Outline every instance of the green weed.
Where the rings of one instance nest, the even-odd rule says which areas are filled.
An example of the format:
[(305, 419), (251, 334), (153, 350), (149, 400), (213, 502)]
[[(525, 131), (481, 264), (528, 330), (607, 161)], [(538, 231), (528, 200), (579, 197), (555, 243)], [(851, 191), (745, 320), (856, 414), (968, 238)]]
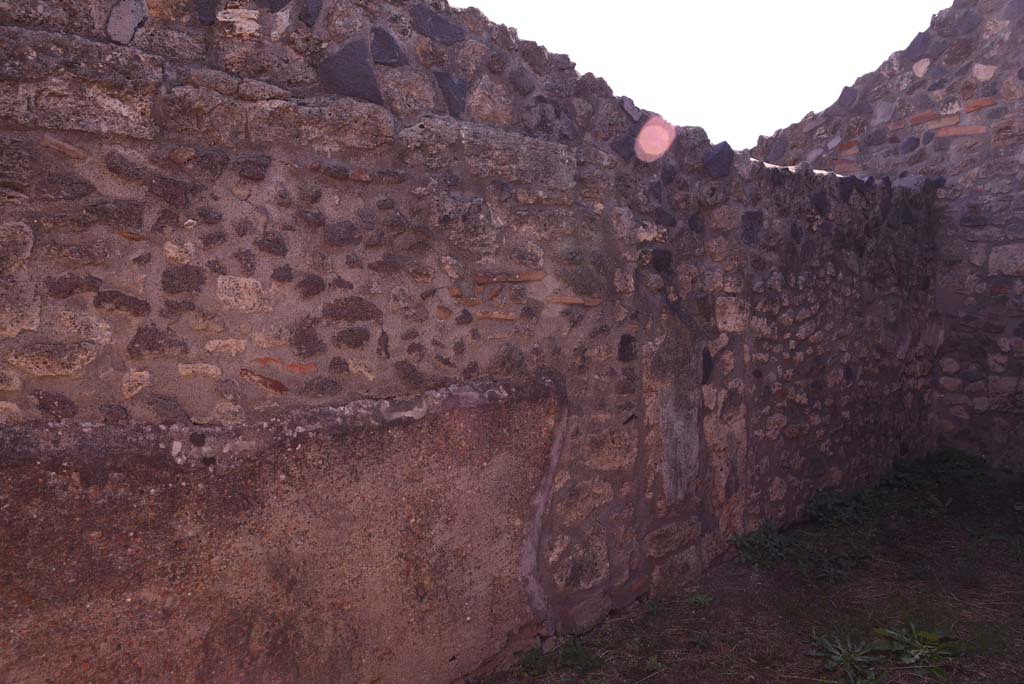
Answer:
[(689, 606), (696, 608), (707, 608), (714, 602), (714, 598), (708, 594), (698, 593), (693, 593), (687, 597), (686, 601)]
[(810, 655), (824, 659), (824, 668), (830, 672), (837, 672), (843, 675), (849, 684), (874, 684), (880, 681), (880, 674), (874, 669), (883, 659), (878, 655), (874, 654), (871, 645), (863, 641), (854, 641), (849, 636), (845, 638), (822, 636), (812, 631), (812, 640), (814, 647)]
[(875, 629), (875, 635), (879, 638), (874, 647), (877, 653), (885, 653), (894, 658), (899, 665), (919, 668), (932, 675), (940, 681), (946, 681), (946, 668), (958, 657), (965, 653), (962, 644), (948, 636), (945, 632), (920, 630), (911, 624), (888, 629)]
[(873, 630), (874, 640), (855, 640), (850, 637), (821, 636), (812, 631), (813, 650), (809, 654), (821, 658), (827, 671), (841, 673), (849, 684), (873, 684), (883, 682), (887, 670), (915, 671), (917, 675), (942, 682), (948, 681), (948, 669), (956, 659), (964, 654), (963, 646), (943, 632), (917, 629), (912, 623), (891, 628), (881, 628)]
[(784, 560), (786, 553), (786, 541), (777, 527), (769, 523), (762, 526), (759, 530), (735, 537), (732, 542), (738, 552), (739, 563), (759, 569), (769, 568)]

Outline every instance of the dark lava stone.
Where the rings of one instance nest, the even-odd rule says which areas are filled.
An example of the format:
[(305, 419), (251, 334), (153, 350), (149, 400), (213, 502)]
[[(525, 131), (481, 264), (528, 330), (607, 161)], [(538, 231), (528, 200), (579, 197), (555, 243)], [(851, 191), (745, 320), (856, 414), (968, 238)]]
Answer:
[(142, 230), (145, 207), (143, 203), (129, 200), (110, 200), (89, 205), (85, 211), (88, 226), (97, 223), (105, 223), (118, 229), (137, 231)]
[(422, 4), (412, 6), (411, 13), (413, 28), (417, 33), (446, 45), (451, 45), (465, 40), (465, 32), (462, 27)]
[(872, 131), (864, 138), (864, 145), (867, 147), (874, 147), (885, 143), (888, 138), (888, 132), (883, 127)]
[(319, 228), (325, 226), (326, 222), (326, 218), (323, 213), (318, 210), (303, 210), (298, 210), (297, 215), (304, 225), (314, 228)]
[(406, 56), (397, 42), (391, 34), (385, 30), (380, 28), (374, 28), (372, 31), (371, 46), (371, 53), (374, 63), (387, 66), (405, 66), (408, 62)]
[(671, 272), (673, 259), (672, 252), (666, 249), (653, 249), (651, 255), (652, 258), (651, 263), (654, 269), (660, 273), (667, 273)]
[(405, 268), (407, 260), (401, 256), (391, 253), (384, 255), (382, 259), (368, 264), (368, 268), (375, 272), (389, 274), (401, 273)]
[(463, 309), (458, 315), (455, 320), (458, 324), (462, 325), (466, 325), (472, 323), (474, 319), (471, 313), (467, 309)]
[(258, 4), (266, 8), (272, 12), (278, 12), (289, 4), (290, 4), (291, 0), (259, 0)]
[[(827, 214), (829, 209), (829, 201), (827, 193), (821, 190), (811, 193), (809, 199), (812, 206), (819, 214)], [(762, 224), (763, 222), (763, 215), (762, 217)]]
[(215, 150), (205, 150), (199, 151), (194, 159), (189, 163), (189, 167), (196, 169), (214, 178), (218, 178), (230, 161), (229, 155), (225, 151), (213, 149)]
[(840, 96), (837, 101), (837, 104), (842, 107), (851, 107), (856, 103), (859, 93), (857, 89), (847, 86), (843, 88)]
[(65, 299), (77, 294), (88, 292), (98, 292), (103, 281), (93, 276), (69, 273), (58, 277), (47, 277), (46, 282), (47, 290), (51, 297)]
[(44, 413), (57, 420), (72, 418), (77, 415), (78, 411), (77, 405), (65, 395), (59, 393), (37, 390), (32, 393), (37, 402), (38, 408)]
[(164, 209), (154, 221), (151, 227), (151, 231), (155, 233), (162, 234), (176, 231), (179, 225), (179, 216), (173, 211), (169, 209)]
[(155, 195), (170, 205), (179, 208), (186, 208), (189, 204), (189, 196), (190, 188), (188, 183), (172, 178), (154, 175), (149, 178), (148, 186), (150, 191)]
[(213, 25), (216, 19), (216, 16), (221, 0), (194, 0), (199, 21), (205, 25)]
[(920, 32), (914, 39), (903, 53), (903, 56), (910, 61), (917, 61), (924, 57), (928, 54), (928, 48), (931, 41), (930, 35), (925, 32)]
[(253, 244), (261, 251), (279, 257), (285, 257), (288, 253), (288, 247), (284, 236), (279, 233), (272, 231), (265, 231)]
[(403, 360), (395, 363), (394, 365), (396, 373), (403, 384), (412, 388), (417, 389), (423, 388), (426, 384), (426, 379), (416, 366), (407, 360)]
[(704, 348), (702, 356), (702, 384), (707, 385), (710, 381), (714, 368), (715, 363), (710, 351), (706, 348)]
[(351, 371), (347, 360), (340, 357), (334, 357), (330, 360), (328, 368), (330, 372), (337, 374), (347, 374)]
[(258, 181), (264, 180), (272, 160), (267, 156), (258, 155), (235, 159), (232, 163), (232, 167), (241, 177), (249, 180)]
[(675, 227), (677, 224), (677, 220), (674, 214), (662, 207), (659, 207), (655, 209), (653, 216), (655, 223), (658, 225), (669, 227)]
[(317, 330), (318, 319), (310, 318), (305, 318), (293, 327), (290, 337), (290, 346), (300, 358), (308, 358), (324, 352), (327, 348)]
[(979, 27), (983, 20), (982, 16), (974, 9), (970, 8), (963, 13), (958, 19), (954, 27), (955, 32), (959, 35), (963, 36), (971, 33)]
[(162, 329), (154, 324), (147, 324), (140, 327), (128, 344), (127, 351), (129, 358), (135, 360), (146, 357), (163, 357), (169, 354), (187, 354), (189, 349), (187, 342), (168, 329)]
[(744, 212), (742, 216), (741, 223), (741, 235), (743, 242), (749, 245), (753, 245), (757, 242), (764, 225), (764, 214), (761, 210)]
[(702, 216), (698, 213), (693, 213), (688, 220), (688, 226), (694, 233), (703, 234), (705, 229), (705, 225)]
[(130, 180), (139, 181), (144, 179), (147, 174), (145, 169), (141, 166), (133, 162), (125, 156), (117, 152), (111, 151), (104, 158), (104, 162), (108, 170), (115, 175)]
[(341, 348), (362, 349), (370, 341), (371, 335), (368, 329), (360, 327), (343, 329), (335, 335), (333, 342), (336, 347)]
[(222, 230), (216, 230), (205, 234), (200, 237), (200, 240), (204, 248), (208, 249), (217, 246), (224, 244), (227, 240), (227, 234)]
[(904, 139), (899, 146), (899, 152), (902, 154), (907, 154), (916, 150), (920, 145), (920, 139), (915, 136), (911, 136)]
[(1003, 117), (1008, 113), (1008, 108), (1004, 105), (1000, 106), (991, 108), (986, 116), (989, 121), (994, 121)]
[(342, 385), (336, 380), (322, 376), (318, 376), (307, 381), (301, 391), (303, 395), (320, 398), (331, 397), (339, 395), (343, 390)]
[(524, 66), (513, 70), (509, 74), (509, 82), (520, 95), (528, 95), (536, 89), (536, 82), (534, 78)]
[(323, 61), (317, 69), (321, 83), (327, 92), (383, 105), (383, 100), (374, 71), (368, 56), (369, 49), (366, 41), (358, 40), (344, 45), (337, 53)]
[(635, 155), (635, 134), (627, 133), (617, 137), (609, 144), (612, 150), (625, 161), (631, 161)]
[(330, 286), (334, 288), (347, 290), (351, 290), (355, 287), (353, 283), (347, 280), (340, 276), (336, 276), (336, 277), (332, 279)]
[(151, 410), (157, 414), (159, 424), (164, 425), (191, 425), (191, 420), (187, 413), (181, 406), (176, 399), (171, 397), (153, 394), (146, 397), (146, 404)]
[(223, 215), (218, 211), (209, 207), (199, 207), (196, 211), (202, 221), (208, 225), (214, 225), (222, 221)]
[(303, 0), (303, 5), (299, 13), (299, 19), (309, 27), (314, 27), (322, 8), (322, 0)]
[(128, 422), (129, 414), (126, 408), (120, 405), (112, 404), (105, 404), (100, 406), (100, 411), (103, 417), (104, 423), (113, 424)]
[(983, 206), (975, 204), (969, 204), (962, 214), (959, 222), (961, 226), (968, 227), (984, 227), (990, 223), (987, 209)]
[(190, 265), (173, 265), (164, 270), (161, 279), (162, 290), (169, 294), (200, 293), (205, 285), (206, 277), (202, 268)]
[(110, 311), (120, 311), (136, 317), (143, 317), (149, 314), (151, 309), (150, 304), (144, 300), (132, 296), (125, 293), (113, 290), (99, 291), (94, 299), (94, 305), (98, 308)]
[(618, 361), (625, 363), (635, 361), (638, 357), (638, 347), (636, 338), (631, 335), (622, 335), (620, 339), (618, 350)]
[(46, 175), (38, 187), (43, 198), (58, 200), (74, 200), (83, 198), (95, 191), (95, 187), (88, 181), (74, 174), (60, 173)]
[(285, 264), (274, 269), (271, 275), (271, 280), (275, 282), (282, 283), (291, 282), (294, 278), (294, 274), (290, 265)]
[(196, 311), (197, 307), (193, 300), (165, 300), (160, 315), (165, 318), (175, 318), (184, 313)]
[(234, 224), (234, 231), (237, 236), (241, 238), (250, 234), (254, 231), (255, 227), (253, 223), (250, 219), (241, 219)]
[(445, 72), (434, 72), (435, 79), (445, 98), (449, 112), (454, 117), (459, 118), (465, 112), (469, 83), (452, 74)]
[(726, 142), (721, 142), (713, 147), (704, 154), (702, 161), (704, 168), (712, 178), (724, 178), (730, 175), (733, 165), (735, 154), (730, 145)]
[(523, 352), (519, 347), (509, 344), (505, 344), (491, 362), (487, 370), (492, 374), (498, 377), (513, 377), (523, 374), (527, 367), (526, 357)]
[(323, 293), (326, 289), (326, 284), (323, 278), (315, 274), (311, 274), (306, 276), (296, 283), (296, 287), (303, 299), (308, 299)]
[(329, 246), (338, 247), (353, 245), (359, 243), (361, 239), (358, 227), (353, 222), (347, 221), (337, 223), (328, 224), (324, 229), (324, 240)]
[(382, 311), (370, 301), (360, 297), (351, 296), (340, 299), (324, 305), (323, 310), (324, 317), (333, 321), (346, 321), (353, 322), (377, 320), (381, 320), (383, 316)]
[(227, 275), (228, 273), (227, 268), (223, 264), (223, 263), (216, 259), (213, 259), (206, 262), (206, 267), (209, 271), (218, 275)]
[(256, 269), (256, 263), (257, 259), (255, 254), (250, 250), (238, 250), (233, 255), (233, 256), (239, 264), (241, 272), (245, 275), (250, 276), (254, 274)]

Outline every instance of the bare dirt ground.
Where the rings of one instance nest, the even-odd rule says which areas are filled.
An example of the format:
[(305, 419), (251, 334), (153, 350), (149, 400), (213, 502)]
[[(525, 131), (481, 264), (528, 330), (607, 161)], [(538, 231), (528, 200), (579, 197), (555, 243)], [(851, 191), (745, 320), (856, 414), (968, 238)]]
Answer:
[(536, 650), (524, 655), (516, 669), (487, 679), (485, 684), (543, 684), (587, 682), (592, 684), (761, 683), (914, 684), (924, 682), (1024, 684), (1024, 478), (988, 471), (978, 462), (956, 453), (945, 453), (912, 465), (899, 467), (880, 487), (853, 496), (821, 495), (809, 509), (811, 521), (781, 532), (768, 528), (737, 541), (737, 559), (711, 570), (701, 586), (681, 588), (675, 595), (646, 600), (608, 620), (595, 631), (547, 653)]

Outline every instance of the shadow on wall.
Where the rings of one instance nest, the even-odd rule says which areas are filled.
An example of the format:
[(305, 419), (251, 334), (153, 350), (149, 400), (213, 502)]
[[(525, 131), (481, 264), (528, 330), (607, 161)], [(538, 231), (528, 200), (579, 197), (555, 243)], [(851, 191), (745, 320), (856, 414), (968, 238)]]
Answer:
[(947, 183), (938, 193), (939, 250), (942, 264), (937, 285), (937, 303), (945, 323), (944, 343), (934, 373), (937, 428), (943, 443), (984, 454), (994, 464), (1019, 470), (1024, 464), (1019, 446), (1024, 440), (1024, 219), (1024, 197), (1019, 177), (1024, 151), (1024, 5), (1019, 0), (958, 0), (902, 51), (894, 54), (880, 69), (857, 80), (829, 109), (760, 142), (755, 154), (772, 162), (795, 163), (806, 160), (819, 168), (850, 174), (928, 175), (945, 177)]

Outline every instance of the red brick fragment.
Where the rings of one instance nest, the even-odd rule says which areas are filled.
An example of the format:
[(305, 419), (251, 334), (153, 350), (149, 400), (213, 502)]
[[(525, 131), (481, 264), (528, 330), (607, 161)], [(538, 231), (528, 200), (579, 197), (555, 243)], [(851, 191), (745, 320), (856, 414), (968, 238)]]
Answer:
[(987, 127), (978, 125), (968, 126), (956, 126), (944, 128), (937, 132), (937, 136), (941, 138), (954, 137), (960, 137), (982, 135), (988, 132)]
[(965, 103), (964, 110), (966, 113), (970, 113), (993, 106), (997, 104), (997, 100), (993, 98), (979, 98)]
[(249, 382), (262, 387), (267, 390), (278, 394), (285, 394), (289, 391), (286, 385), (279, 381), (257, 373), (249, 369), (243, 368), (239, 373), (241, 378)]

